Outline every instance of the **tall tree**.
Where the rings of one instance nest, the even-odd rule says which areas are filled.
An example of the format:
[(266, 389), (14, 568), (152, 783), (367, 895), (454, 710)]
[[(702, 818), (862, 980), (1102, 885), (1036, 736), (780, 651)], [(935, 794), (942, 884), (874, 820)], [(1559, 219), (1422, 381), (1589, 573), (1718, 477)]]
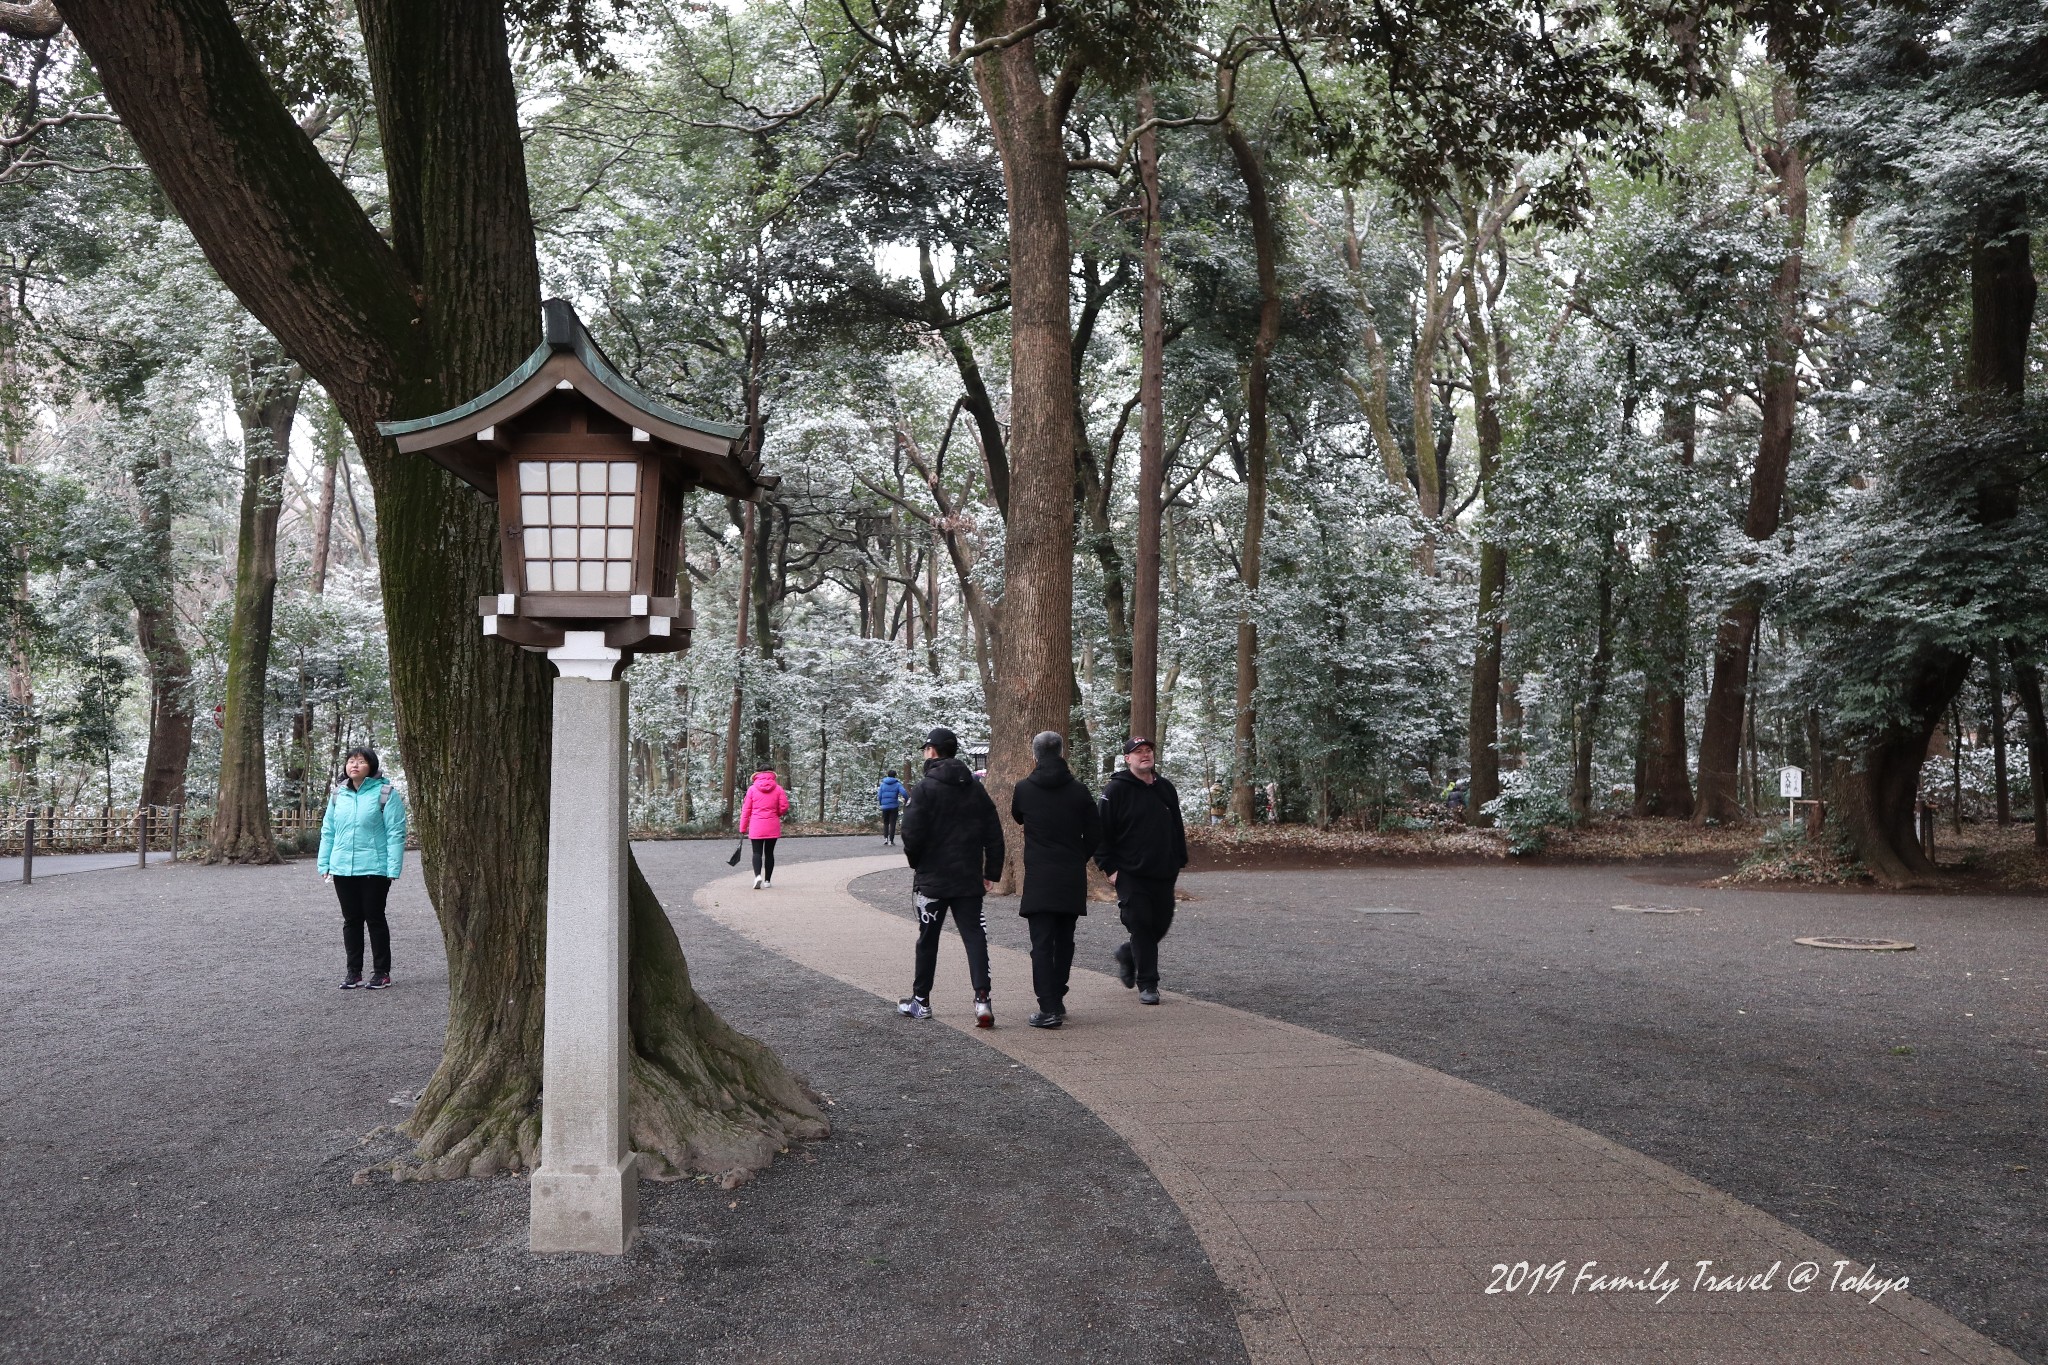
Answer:
[[(1834, 803), (1869, 870), (1888, 884), (1922, 882), (1936, 871), (1914, 833), (1914, 807), (1931, 738), (1962, 688), (1986, 619), (2038, 627), (2038, 589), (2017, 580), (1976, 576), (1972, 566), (2029, 557), (2007, 544), (2043, 468), (2042, 443), (2027, 431), (2023, 406), (2038, 287), (2031, 261), (2032, 227), (2048, 198), (2048, 171), (2029, 151), (2038, 102), (2048, 93), (2048, 17), (2023, 0), (1969, 0), (1939, 12), (1901, 1), (1868, 5), (1819, 67), (1814, 128), (1836, 166), (1836, 193), (1846, 214), (1878, 207), (1894, 246), (1897, 322), (1907, 334), (1938, 332), (1955, 304), (1966, 319), (1940, 383), (1950, 396), (1948, 409), (1932, 427), (1897, 422), (1897, 456), (1885, 475), (1883, 504), (1899, 518), (1883, 530), (1906, 551), (1929, 543), (1921, 528), (1938, 524), (1938, 552), (1903, 555), (1903, 566), (1922, 582), (1949, 586), (1937, 609), (1904, 612), (1881, 602), (1863, 604), (1858, 627), (1886, 629), (1885, 647), (1844, 661), (1845, 684), (1882, 701), (1875, 709), (1848, 693), (1844, 707), (1850, 762), (1838, 776)], [(1914, 393), (1911, 407), (1924, 412), (1928, 399)]]
[(175, 471), (173, 449), (167, 441), (150, 441), (137, 451), (130, 472), (139, 504), (141, 572), (129, 575), (129, 594), (136, 608), (137, 640), (150, 679), (149, 737), (144, 761), (140, 803), (153, 806), (183, 805), (185, 798), (186, 771), (193, 740), (192, 666), (190, 656), (178, 629), (175, 595), (177, 580), (174, 558)]
[(251, 338), (236, 362), (233, 377), (234, 400), (243, 431), (244, 458), (233, 603), (228, 640), (219, 781), (206, 854), (210, 862), (275, 863), (281, 860), (271, 827), (265, 737), (266, 704), (277, 576), (277, 533), (292, 432), (304, 377), (267, 335)]
[[(1246, 195), (1246, 213), (1252, 236), (1259, 303), (1256, 328), (1245, 376), (1244, 521), (1238, 560), (1242, 598), (1238, 611), (1234, 692), (1234, 738), (1230, 808), (1233, 820), (1247, 824), (1253, 820), (1252, 779), (1257, 762), (1256, 700), (1259, 650), (1258, 599), (1267, 508), (1270, 434), (1271, 361), (1280, 333), (1279, 239), (1265, 163), (1233, 114), (1226, 114), (1220, 127)], [(1219, 71), (1219, 106), (1231, 110), (1238, 70), (1226, 64)]]
[(1143, 208), (1140, 323), (1139, 448), (1131, 636), (1130, 726), (1132, 734), (1151, 737), (1162, 754), (1164, 737), (1158, 722), (1162, 497), (1165, 461), (1164, 384), (1165, 322), (1161, 268), (1163, 217), (1160, 195), (1158, 137), (1154, 91), (1149, 80), (1139, 88), (1136, 108), (1140, 126), (1136, 147)]
[[(1009, 233), (1011, 394), (1004, 574), (994, 670), (988, 784), (998, 810), (1008, 811), (1008, 789), (1029, 770), (1030, 736), (1037, 731), (1067, 731), (1072, 677), (1073, 492), (1075, 487), (1074, 392), (1065, 120), (1089, 67), (1085, 49), (1076, 49), (1048, 84), (1041, 72), (1037, 32), (1059, 16), (1036, 0), (1006, 0), (974, 16), (974, 82), (1002, 163)], [(1006, 885), (1014, 882), (1014, 859), (1006, 871)]]
[[(1742, 532), (1752, 542), (1769, 541), (1778, 534), (1792, 454), (1800, 384), (1798, 365), (1805, 330), (1802, 283), (1808, 208), (1807, 153), (1798, 141), (1800, 113), (1792, 77), (1782, 71), (1776, 76), (1771, 97), (1771, 135), (1753, 144), (1757, 157), (1770, 170), (1783, 228), (1783, 254), (1771, 288), (1771, 318), (1759, 387), (1760, 427)], [(1694, 819), (1724, 823), (1741, 818), (1737, 780), (1753, 648), (1765, 598), (1762, 584), (1744, 585), (1718, 619), (1713, 642), (1711, 682), (1705, 706), (1698, 758), (1699, 777)]]
[[(374, 484), (398, 732), (421, 837), (423, 874), (441, 922), (450, 965), (450, 1014), (443, 1060), (409, 1120), (419, 1174), (449, 1177), (532, 1165), (537, 1153), (546, 842), (532, 836), (547, 824), (549, 679), (544, 662), (479, 635), (473, 602), (497, 584), (497, 522), (490, 506), (429, 461), (399, 459), (375, 423), (440, 411), (493, 385), (538, 343), (539, 282), (504, 8), (493, 0), (371, 1), (358, 7), (386, 163), (388, 241), (293, 117), (223, 0), (69, 0), (61, 9), (158, 180), (223, 280), (342, 409)], [(655, 1172), (763, 1165), (789, 1136), (823, 1131), (819, 1105), (768, 1050), (730, 1030), (696, 997), (673, 929), (636, 865), (630, 868), (632, 1140)], [(595, 40), (583, 9), (526, 8), (537, 38), (589, 52)]]

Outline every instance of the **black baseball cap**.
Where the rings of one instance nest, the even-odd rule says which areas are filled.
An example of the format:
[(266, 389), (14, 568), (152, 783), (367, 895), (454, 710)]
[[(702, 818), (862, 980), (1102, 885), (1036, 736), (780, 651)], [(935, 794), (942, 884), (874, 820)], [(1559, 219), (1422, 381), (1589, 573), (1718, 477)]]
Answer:
[(1139, 747), (1156, 747), (1151, 739), (1143, 736), (1133, 736), (1126, 739), (1122, 747), (1122, 753), (1127, 756)]
[(947, 727), (935, 727), (928, 732), (924, 746), (936, 750), (941, 757), (953, 757), (958, 751), (958, 740), (956, 734)]

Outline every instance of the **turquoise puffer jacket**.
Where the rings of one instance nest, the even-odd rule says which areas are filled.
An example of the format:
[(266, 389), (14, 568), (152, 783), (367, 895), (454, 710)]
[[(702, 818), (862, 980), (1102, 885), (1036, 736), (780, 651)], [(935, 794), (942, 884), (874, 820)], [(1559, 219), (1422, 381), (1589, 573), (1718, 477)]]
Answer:
[(323, 817), (317, 867), (320, 874), (346, 876), (375, 875), (395, 880), (401, 875), (407, 831), (407, 813), (403, 795), (382, 776), (364, 778), (360, 789), (351, 789), (345, 781), (335, 786)]

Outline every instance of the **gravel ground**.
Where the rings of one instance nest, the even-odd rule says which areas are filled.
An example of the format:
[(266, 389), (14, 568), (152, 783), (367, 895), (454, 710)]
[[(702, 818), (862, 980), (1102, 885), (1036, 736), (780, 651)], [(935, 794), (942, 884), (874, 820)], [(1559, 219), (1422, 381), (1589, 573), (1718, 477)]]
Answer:
[[(433, 1185), (351, 1184), (352, 1174), (401, 1146), (376, 1130), (402, 1116), (390, 1098), (418, 1088), (436, 1063), (445, 1016), (446, 963), (416, 876), (392, 897), (397, 986), (381, 994), (339, 991), (338, 913), (307, 862), (276, 869), (110, 871), (0, 892), (0, 1164), (0, 1362), (305, 1360), (516, 1361), (1243, 1361), (1231, 1306), (1191, 1233), (1144, 1166), (1100, 1122), (1047, 1082), (950, 1029), (910, 1026), (869, 996), (779, 960), (686, 909), (692, 888), (724, 872), (725, 843), (642, 845), (643, 865), (674, 911), (700, 990), (738, 1026), (765, 1039), (834, 1101), (834, 1138), (800, 1148), (753, 1184), (728, 1194), (706, 1184), (643, 1185), (642, 1238), (626, 1258), (533, 1257), (524, 1250), (526, 1187), (518, 1178)], [(785, 860), (875, 852), (872, 838), (784, 842)]]
[[(1376, 870), (1194, 873), (1161, 961), (1167, 988), (1300, 1024), (1466, 1078), (1645, 1152), (1832, 1245), (1912, 1277), (1913, 1291), (2033, 1362), (2048, 1362), (2048, 985), (2048, 901), (2039, 898), (1914, 896), (1701, 889), (1702, 871), (1507, 865)], [(1077, 964), (1106, 971), (1119, 932), (1113, 906), (1094, 905), (1080, 932)], [(1794, 945), (1794, 938), (1829, 934), (1913, 940), (1913, 953), (1832, 952)], [(907, 874), (865, 877), (854, 889), (874, 905), (907, 915)], [(990, 904), (997, 942), (1029, 949), (1012, 901)], [(996, 1000), (1024, 1008), (1029, 982), (996, 981)], [(1666, 915), (1616, 912), (1617, 903), (1699, 908), (1702, 913)], [(1366, 908), (1421, 910), (1421, 915), (1362, 915)]]

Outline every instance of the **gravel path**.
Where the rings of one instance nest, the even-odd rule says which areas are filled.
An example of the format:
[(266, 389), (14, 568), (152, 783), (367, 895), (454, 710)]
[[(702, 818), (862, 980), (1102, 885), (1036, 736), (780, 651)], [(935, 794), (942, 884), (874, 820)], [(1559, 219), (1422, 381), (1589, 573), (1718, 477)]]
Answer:
[[(337, 912), (307, 863), (272, 869), (165, 868), (0, 888), (0, 1160), (9, 1172), (0, 1209), (0, 1359), (8, 1362), (357, 1359), (567, 1361), (1243, 1361), (1230, 1304), (1182, 1219), (1140, 1161), (1095, 1118), (1050, 1084), (951, 1031), (905, 1027), (870, 997), (767, 954), (685, 908), (693, 887), (725, 872), (723, 843), (641, 845), (643, 866), (674, 912), (699, 988), (734, 1024), (767, 1040), (834, 1100), (836, 1131), (730, 1195), (705, 1184), (643, 1185), (642, 1239), (626, 1258), (532, 1257), (524, 1249), (526, 1186), (518, 1178), (437, 1185), (351, 1184), (351, 1174), (401, 1146), (370, 1133), (402, 1116), (390, 1099), (419, 1087), (437, 1059), (447, 988), (439, 936), (414, 876), (392, 895), (397, 986), (385, 993), (338, 992)], [(786, 840), (784, 860), (874, 852), (873, 839)]]
[[(1326, 1032), (1483, 1084), (1657, 1158), (1842, 1250), (1911, 1275), (1913, 1292), (2034, 1362), (2048, 1362), (2048, 1145), (2039, 1118), (2048, 1106), (2048, 903), (2040, 899), (1879, 896), (1699, 889), (1668, 869), (1632, 877), (1625, 868), (1503, 867), (1195, 874), (1161, 958), (1165, 983), (1175, 989)], [(1118, 934), (1113, 906), (1095, 905), (1080, 932), (1078, 962), (1104, 971)], [(1830, 952), (1793, 945), (1796, 936), (1900, 937), (1920, 944), (1913, 953)], [(868, 902), (907, 917), (907, 874), (888, 872), (855, 884)], [(1029, 946), (1013, 903), (991, 904), (995, 941)], [(997, 1001), (1024, 1008), (1029, 982), (997, 981)], [(1617, 912), (1616, 903), (1701, 909), (1699, 914)], [(1367, 909), (1421, 910), (1419, 915), (1361, 914)]]

